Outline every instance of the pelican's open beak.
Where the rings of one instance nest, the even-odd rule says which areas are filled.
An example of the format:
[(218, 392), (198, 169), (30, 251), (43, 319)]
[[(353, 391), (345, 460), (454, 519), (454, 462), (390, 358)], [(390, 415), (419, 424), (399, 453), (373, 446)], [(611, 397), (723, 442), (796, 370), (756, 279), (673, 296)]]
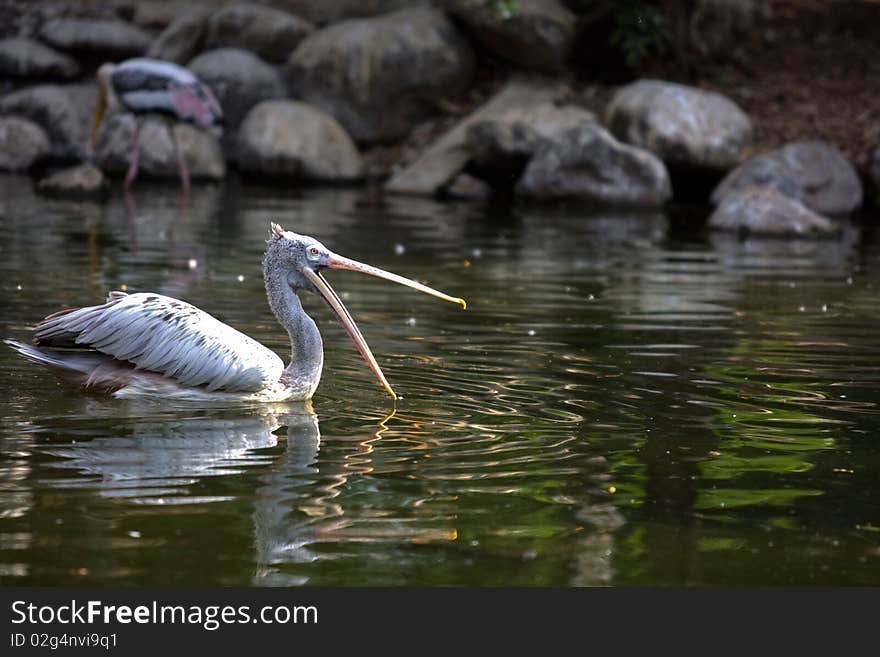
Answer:
[[(390, 386), (364, 338), (348, 311), (333, 289), (321, 274), (306, 267), (302, 271), (320, 293), (334, 312), (354, 342), (360, 353), (391, 397), (397, 400), (397, 395)], [(365, 264), (331, 253), (325, 264), (330, 268), (352, 270), (389, 280), (418, 290), (447, 301), (459, 304), (463, 308), (467, 307), (464, 299), (450, 296), (417, 282), (369, 265)]]
[(101, 122), (107, 106), (107, 94), (106, 81), (101, 75), (97, 75), (97, 85), (98, 89), (95, 109), (92, 124), (90, 136), (90, 151), (94, 153), (101, 124)]

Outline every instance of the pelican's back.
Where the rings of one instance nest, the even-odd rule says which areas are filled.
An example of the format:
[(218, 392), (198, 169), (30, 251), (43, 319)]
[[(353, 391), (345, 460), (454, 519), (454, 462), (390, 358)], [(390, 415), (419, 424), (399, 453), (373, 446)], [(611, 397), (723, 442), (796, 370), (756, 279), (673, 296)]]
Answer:
[(74, 347), (91, 349), (133, 365), (138, 369), (155, 372), (171, 378), (185, 386), (203, 386), (212, 391), (257, 392), (278, 382), (284, 365), (276, 354), (242, 333), (189, 304), (166, 296), (148, 293), (127, 294), (113, 291), (105, 304), (61, 311), (47, 317), (36, 327), (36, 345), (54, 348)]

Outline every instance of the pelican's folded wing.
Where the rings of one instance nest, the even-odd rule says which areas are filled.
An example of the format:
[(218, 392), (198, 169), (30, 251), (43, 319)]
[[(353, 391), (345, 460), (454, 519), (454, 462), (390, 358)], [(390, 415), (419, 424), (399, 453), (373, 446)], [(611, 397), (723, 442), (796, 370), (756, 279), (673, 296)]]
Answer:
[(43, 346), (91, 348), (120, 360), (130, 362), (140, 369), (161, 373), (189, 386), (204, 386), (211, 390), (234, 391), (258, 391), (278, 381), (284, 365), (276, 354), (249, 337), (189, 304), (166, 296), (147, 293), (128, 294), (113, 292), (102, 305), (66, 310), (50, 315), (36, 327), (36, 343)]

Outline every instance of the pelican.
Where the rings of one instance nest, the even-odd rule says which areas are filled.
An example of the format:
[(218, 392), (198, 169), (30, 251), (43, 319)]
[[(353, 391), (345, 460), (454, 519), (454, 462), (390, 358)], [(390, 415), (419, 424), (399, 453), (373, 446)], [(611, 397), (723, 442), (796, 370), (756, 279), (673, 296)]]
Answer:
[(348, 310), (320, 272), (324, 269), (346, 269), (382, 278), (466, 307), (466, 302), (409, 279), (333, 253), (316, 239), (286, 231), (273, 221), (263, 261), (264, 282), (270, 308), (289, 336), (292, 356), (287, 367), (275, 353), (249, 337), (186, 302), (153, 293), (110, 292), (105, 304), (62, 310), (50, 315), (36, 326), (34, 346), (10, 340), (4, 341), (25, 357), (58, 372), (63, 378), (90, 389), (112, 393), (116, 397), (148, 396), (198, 400), (234, 400), (276, 402), (310, 399), (318, 386), (323, 366), (323, 341), (314, 320), (304, 311), (296, 291), (305, 290), (320, 295), (334, 312), (379, 382), (393, 399), (398, 399)]
[[(146, 58), (133, 58), (117, 64), (105, 63), (99, 68), (96, 76), (98, 92), (91, 133), (91, 148), (94, 152), (101, 123), (105, 110), (117, 111), (122, 108), (135, 114), (135, 129), (133, 133), (130, 162), (124, 185), (127, 190), (137, 177), (140, 146), (140, 130), (139, 115), (154, 112), (162, 113), (176, 120), (188, 121), (203, 127), (222, 123), (223, 117), (220, 105), (210, 88), (187, 69), (168, 61)], [(168, 129), (175, 147), (181, 181), (185, 190), (189, 190), (189, 171), (172, 125), (169, 121)]]

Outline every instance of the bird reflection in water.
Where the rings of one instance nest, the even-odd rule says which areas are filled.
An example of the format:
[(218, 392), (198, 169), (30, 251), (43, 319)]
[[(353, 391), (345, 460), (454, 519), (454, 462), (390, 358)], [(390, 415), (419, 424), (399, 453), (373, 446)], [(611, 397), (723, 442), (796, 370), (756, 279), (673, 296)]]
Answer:
[(235, 496), (192, 493), (195, 489), (211, 491), (226, 487), (207, 485), (209, 477), (234, 476), (257, 472), (259, 484), (254, 492), (254, 584), (303, 584), (304, 577), (283, 572), (283, 564), (309, 563), (321, 558), (312, 548), (316, 543), (382, 540), (425, 541), (456, 539), (456, 529), (410, 527), (398, 522), (381, 531), (357, 529), (347, 517), (343, 501), (351, 480), (374, 471), (373, 452), (395, 415), (395, 410), (379, 422), (373, 431), (349, 444), (344, 454), (322, 460), (319, 421), (310, 402), (260, 405), (238, 410), (233, 418), (219, 409), (204, 409), (205, 415), (165, 408), (158, 411), (154, 401), (134, 400), (125, 408), (129, 421), (118, 419), (118, 409), (102, 404), (90, 409), (93, 416), (105, 409), (115, 415), (116, 435), (95, 438), (91, 441), (46, 447), (42, 453), (60, 458), (53, 466), (66, 471), (76, 471), (76, 476), (53, 478), (46, 483), (56, 488), (90, 490), (101, 496), (135, 504), (163, 506), (230, 502)]

